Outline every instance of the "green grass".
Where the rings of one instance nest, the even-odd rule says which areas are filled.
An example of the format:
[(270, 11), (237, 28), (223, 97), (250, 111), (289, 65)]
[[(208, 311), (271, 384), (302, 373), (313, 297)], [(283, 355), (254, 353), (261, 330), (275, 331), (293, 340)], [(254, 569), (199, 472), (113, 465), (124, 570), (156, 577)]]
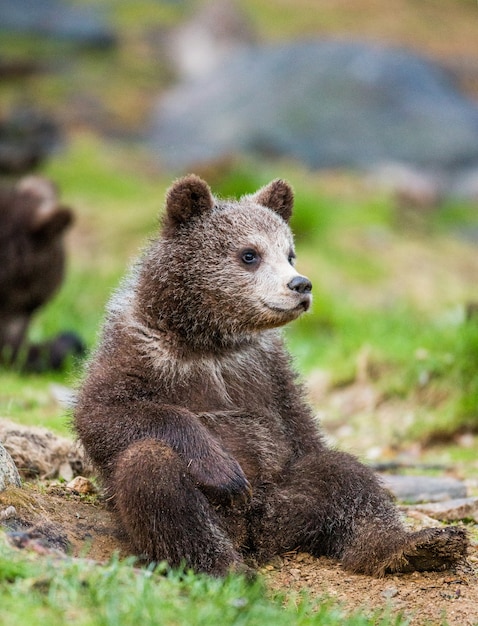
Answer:
[(73, 623), (79, 626), (144, 626), (160, 624), (167, 626), (186, 624), (190, 626), (261, 626), (267, 624), (290, 626), (381, 626), (406, 624), (398, 617), (392, 618), (384, 613), (369, 617), (357, 614), (348, 616), (339, 608), (323, 598), (309, 599), (305, 596), (270, 596), (260, 580), (251, 583), (236, 575), (221, 580), (185, 572), (175, 572), (160, 566), (156, 571), (133, 569), (131, 560), (121, 562), (115, 558), (103, 567), (80, 560), (63, 560), (39, 561), (11, 549), (2, 542), (0, 536), (0, 625), (5, 626), (22, 626), (26, 623), (35, 624), (45, 623), (54, 626)]
[(61, 389), (65, 385), (74, 381), (73, 372), (49, 373), (41, 376), (35, 375), (21, 375), (11, 372), (0, 370), (1, 387), (0, 392), (0, 417), (9, 419), (26, 425), (41, 426), (62, 434), (71, 436), (71, 431), (68, 424), (65, 407), (58, 402), (58, 396), (56, 392), (55, 384)]

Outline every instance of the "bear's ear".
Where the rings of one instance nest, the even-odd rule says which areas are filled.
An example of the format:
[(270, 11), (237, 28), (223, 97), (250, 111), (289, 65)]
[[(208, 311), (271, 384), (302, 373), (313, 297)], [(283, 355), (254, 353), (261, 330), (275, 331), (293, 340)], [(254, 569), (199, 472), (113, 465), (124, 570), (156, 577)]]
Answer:
[(69, 208), (61, 206), (47, 207), (40, 205), (37, 211), (34, 222), (32, 224), (32, 232), (37, 240), (45, 242), (50, 241), (57, 237), (72, 224), (74, 218), (73, 213)]
[(66, 228), (70, 226), (73, 220), (73, 214), (71, 210), (64, 207), (58, 206), (58, 193), (56, 188), (52, 182), (40, 176), (29, 176), (20, 180), (16, 187), (16, 191), (21, 195), (26, 195), (35, 200), (35, 204), (31, 214), (29, 226), (31, 234), (37, 239), (44, 241), (49, 241), (63, 232)]
[(201, 178), (193, 174), (191, 174), (176, 181), (167, 192), (166, 199), (166, 213), (164, 223), (165, 227), (174, 228), (188, 221), (192, 218), (201, 214), (211, 211), (214, 206), (214, 200), (209, 187)]
[(251, 197), (253, 201), (266, 207), (276, 212), (287, 222), (289, 222), (292, 212), (294, 200), (294, 195), (291, 186), (285, 181), (281, 179), (277, 179), (262, 188)]

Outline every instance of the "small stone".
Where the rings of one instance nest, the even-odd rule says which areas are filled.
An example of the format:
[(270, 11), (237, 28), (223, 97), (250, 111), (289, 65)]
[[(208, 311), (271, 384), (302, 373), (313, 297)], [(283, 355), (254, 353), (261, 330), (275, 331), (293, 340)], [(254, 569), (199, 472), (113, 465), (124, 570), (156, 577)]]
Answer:
[(381, 596), (386, 599), (390, 599), (394, 597), (398, 594), (398, 589), (395, 587), (387, 587), (381, 592)]
[(96, 488), (92, 482), (88, 479), (81, 476), (77, 476), (66, 485), (66, 489), (70, 491), (78, 493), (84, 495), (96, 493)]
[(291, 568), (289, 571), (289, 572), (293, 578), (299, 578), (301, 573), (300, 569), (295, 568)]
[(9, 506), (4, 509), (0, 511), (0, 522), (15, 518), (17, 517), (17, 512), (14, 506)]
[(0, 442), (0, 492), (4, 490), (8, 486), (21, 487), (21, 480), (17, 469), (10, 455)]

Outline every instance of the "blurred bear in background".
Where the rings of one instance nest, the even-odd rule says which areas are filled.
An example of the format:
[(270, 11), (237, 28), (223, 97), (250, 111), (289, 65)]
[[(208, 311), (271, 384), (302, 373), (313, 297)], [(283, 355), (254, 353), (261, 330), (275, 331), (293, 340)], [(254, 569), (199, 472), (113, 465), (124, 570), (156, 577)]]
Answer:
[(64, 332), (41, 344), (30, 344), (27, 340), (27, 331), (33, 314), (54, 295), (63, 281), (65, 264), (64, 235), (73, 222), (73, 214), (71, 210), (60, 205), (57, 190), (49, 180), (38, 176), (27, 176), (19, 181), (16, 186), (0, 190), (0, 363), (5, 366), (13, 366), (24, 371), (60, 370), (70, 355), (81, 355), (84, 351), (83, 343), (75, 333)]

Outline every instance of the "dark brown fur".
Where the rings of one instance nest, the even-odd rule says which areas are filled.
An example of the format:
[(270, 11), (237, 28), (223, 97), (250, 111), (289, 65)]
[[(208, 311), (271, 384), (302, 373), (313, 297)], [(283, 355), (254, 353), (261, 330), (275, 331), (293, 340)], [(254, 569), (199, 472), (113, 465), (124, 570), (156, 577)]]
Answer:
[(16, 187), (0, 190), (0, 361), (7, 364), (17, 364), (28, 370), (37, 370), (49, 368), (58, 369), (68, 353), (80, 353), (83, 348), (80, 340), (72, 333), (64, 333), (44, 344), (26, 344), (27, 330), (33, 314), (52, 297), (62, 282), (64, 271), (64, 254), (63, 235), (74, 219), (71, 210), (59, 205), (56, 191), (51, 183), (43, 178), (30, 176), (21, 180)]
[(155, 239), (123, 289), (113, 299), (103, 337), (80, 392), (74, 418), (78, 434), (100, 472), (122, 527), (127, 531), (133, 551), (151, 561), (167, 560), (172, 566), (183, 563), (197, 570), (219, 575), (246, 562), (260, 563), (293, 548), (338, 558), (351, 571), (375, 575), (417, 569), (444, 569), (465, 557), (467, 543), (465, 533), (459, 528), (429, 529), (415, 533), (407, 533), (392, 502), (372, 471), (347, 454), (327, 448), (322, 439), (301, 387), (297, 382), (277, 328), (300, 315), (310, 305), (310, 284), (292, 268), (292, 239), (286, 223), (291, 214), (293, 197), (289, 185), (277, 180), (254, 195), (235, 202), (216, 202), (205, 183), (193, 175), (176, 182), (168, 193), (162, 235)]

